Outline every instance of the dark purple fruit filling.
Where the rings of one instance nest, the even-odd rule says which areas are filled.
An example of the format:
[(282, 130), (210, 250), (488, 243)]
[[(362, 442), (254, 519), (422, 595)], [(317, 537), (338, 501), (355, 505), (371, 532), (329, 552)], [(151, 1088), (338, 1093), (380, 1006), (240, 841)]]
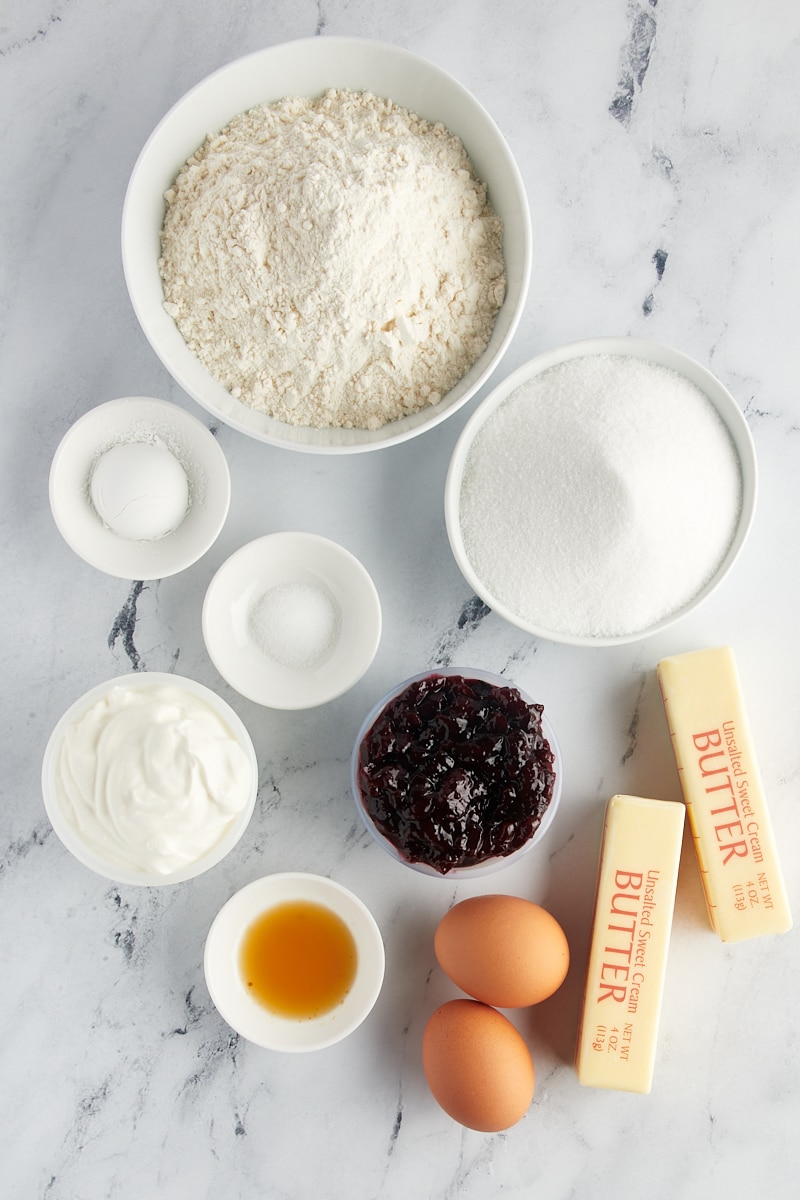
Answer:
[(385, 706), (362, 740), (359, 753), (358, 784), (364, 806), (379, 831), (410, 862), (425, 863), (443, 874), (457, 867), (477, 865), (490, 858), (508, 856), (531, 839), (551, 801), (555, 784), (554, 755), (542, 731), (542, 705), (527, 703), (514, 687), (501, 687), (473, 678), (433, 674), (409, 685)]

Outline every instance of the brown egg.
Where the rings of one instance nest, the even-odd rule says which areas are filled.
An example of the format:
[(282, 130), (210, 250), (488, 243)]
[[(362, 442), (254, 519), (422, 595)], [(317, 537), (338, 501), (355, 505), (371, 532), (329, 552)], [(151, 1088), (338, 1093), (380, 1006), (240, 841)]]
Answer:
[(569, 965), (569, 948), (565, 934), (555, 918), (541, 906), (520, 897), (504, 895), (487, 895), (469, 898), (457, 904), (442, 918), (435, 933), (434, 946), (437, 959), (443, 970), (458, 987), (479, 1001), (502, 1008), (514, 1008), (537, 1004), (552, 995), (563, 984)]
[(422, 1045), (423, 1068), (431, 1091), (438, 1104), (456, 1121), (469, 1128), (484, 1132), (505, 1130), (520, 1120), (529, 1108), (533, 1097), (535, 1083), (533, 1063), (527, 1045), (518, 1031), (506, 1017), (491, 1007), (474, 1000), (456, 999), (443, 1004), (431, 1016), (424, 1031)]

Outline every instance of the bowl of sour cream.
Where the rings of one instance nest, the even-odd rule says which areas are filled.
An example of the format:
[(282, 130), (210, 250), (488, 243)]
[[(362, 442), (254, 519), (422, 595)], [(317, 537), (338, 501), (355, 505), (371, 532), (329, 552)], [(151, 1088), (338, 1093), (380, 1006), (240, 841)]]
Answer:
[(189, 678), (159, 672), (141, 672), (114, 678), (91, 689), (69, 707), (53, 729), (43, 757), (42, 784), (45, 809), (58, 838), (79, 862), (116, 883), (152, 886), (179, 883), (203, 873), (223, 859), (240, 840), (253, 814), (258, 784), (257, 760), (249, 733), (233, 709), (211, 690)]

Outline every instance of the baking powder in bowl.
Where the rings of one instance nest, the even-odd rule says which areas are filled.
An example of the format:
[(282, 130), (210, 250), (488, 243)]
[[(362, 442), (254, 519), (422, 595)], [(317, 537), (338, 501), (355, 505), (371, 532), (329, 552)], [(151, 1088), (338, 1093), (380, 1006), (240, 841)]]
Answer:
[(530, 624), (572, 637), (617, 637), (639, 634), (689, 603), (713, 577), (733, 541), (741, 505), (742, 483), (738, 456), (727, 429), (705, 393), (672, 369), (633, 357), (599, 354), (569, 359), (526, 381), (501, 404), (478, 431), (467, 457), (462, 482), (459, 517), (465, 553), (476, 575), (505, 607)]

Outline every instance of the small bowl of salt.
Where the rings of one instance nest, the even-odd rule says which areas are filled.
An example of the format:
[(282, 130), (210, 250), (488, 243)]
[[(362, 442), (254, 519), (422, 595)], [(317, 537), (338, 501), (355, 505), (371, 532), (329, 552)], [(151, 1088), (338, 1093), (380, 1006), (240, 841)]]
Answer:
[(219, 568), (208, 588), (203, 605), (202, 626), (207, 652), (222, 677), (243, 696), (266, 707), (287, 710), (310, 709), (335, 699), (355, 684), (371, 665), (380, 642), (382, 623), (380, 600), (371, 577), (359, 560), (337, 542), (311, 533), (281, 532), (263, 536), (241, 547)]

